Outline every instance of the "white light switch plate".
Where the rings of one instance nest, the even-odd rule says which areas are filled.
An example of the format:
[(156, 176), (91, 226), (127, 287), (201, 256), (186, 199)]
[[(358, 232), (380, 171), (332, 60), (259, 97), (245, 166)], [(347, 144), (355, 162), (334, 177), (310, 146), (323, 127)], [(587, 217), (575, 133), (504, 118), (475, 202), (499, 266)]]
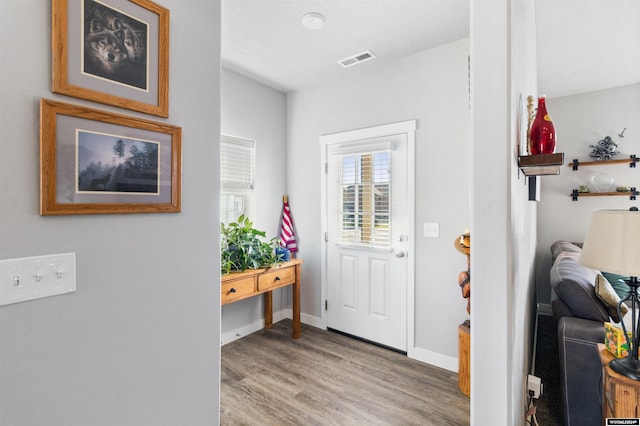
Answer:
[(12, 259), (0, 260), (0, 306), (72, 292), (76, 292), (75, 253), (58, 254)]
[(427, 237), (439, 237), (439, 223), (424, 223), (424, 236)]

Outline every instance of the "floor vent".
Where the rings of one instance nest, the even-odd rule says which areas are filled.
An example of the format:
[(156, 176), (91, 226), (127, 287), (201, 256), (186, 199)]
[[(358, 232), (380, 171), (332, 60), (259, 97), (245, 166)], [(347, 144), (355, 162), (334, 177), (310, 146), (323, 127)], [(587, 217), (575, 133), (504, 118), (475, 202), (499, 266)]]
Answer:
[(367, 51), (345, 58), (337, 61), (341, 66), (345, 68), (376, 58), (376, 56), (371, 52), (367, 50)]

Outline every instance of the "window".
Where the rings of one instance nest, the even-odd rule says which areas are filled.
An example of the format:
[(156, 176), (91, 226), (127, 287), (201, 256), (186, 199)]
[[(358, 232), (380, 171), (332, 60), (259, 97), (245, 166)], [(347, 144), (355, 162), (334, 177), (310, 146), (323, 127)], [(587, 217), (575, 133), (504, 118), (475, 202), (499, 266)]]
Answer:
[(390, 248), (390, 191), (391, 187), (390, 174), (390, 150), (383, 151), (347, 154), (333, 157), (337, 163), (339, 180), (338, 203), (338, 242), (344, 244), (364, 245), (377, 248)]
[(234, 221), (242, 214), (252, 217), (253, 211), (255, 164), (255, 141), (244, 139), (222, 134), (221, 138), (220, 163), (221, 173), (221, 186), (220, 215), (222, 223), (229, 223)]

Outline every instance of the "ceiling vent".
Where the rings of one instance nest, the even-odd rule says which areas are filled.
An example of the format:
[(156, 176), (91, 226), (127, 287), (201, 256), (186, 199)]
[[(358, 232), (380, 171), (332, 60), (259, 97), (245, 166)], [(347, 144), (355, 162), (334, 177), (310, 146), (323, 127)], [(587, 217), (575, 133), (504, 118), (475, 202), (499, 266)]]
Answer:
[(367, 50), (367, 51), (336, 61), (343, 67), (346, 68), (376, 58), (376, 56), (371, 52)]

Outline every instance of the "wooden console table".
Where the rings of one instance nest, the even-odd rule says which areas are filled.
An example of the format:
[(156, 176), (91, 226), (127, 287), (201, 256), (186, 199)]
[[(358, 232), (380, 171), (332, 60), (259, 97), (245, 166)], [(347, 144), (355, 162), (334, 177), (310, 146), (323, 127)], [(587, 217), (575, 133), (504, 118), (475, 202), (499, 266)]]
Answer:
[(264, 293), (264, 312), (265, 328), (271, 328), (273, 319), (272, 306), (272, 291), (276, 289), (291, 285), (292, 289), (292, 338), (296, 339), (301, 336), (300, 309), (300, 276), (302, 259), (293, 259), (273, 267), (247, 270), (242, 272), (234, 272), (221, 275), (221, 306), (259, 295)]

